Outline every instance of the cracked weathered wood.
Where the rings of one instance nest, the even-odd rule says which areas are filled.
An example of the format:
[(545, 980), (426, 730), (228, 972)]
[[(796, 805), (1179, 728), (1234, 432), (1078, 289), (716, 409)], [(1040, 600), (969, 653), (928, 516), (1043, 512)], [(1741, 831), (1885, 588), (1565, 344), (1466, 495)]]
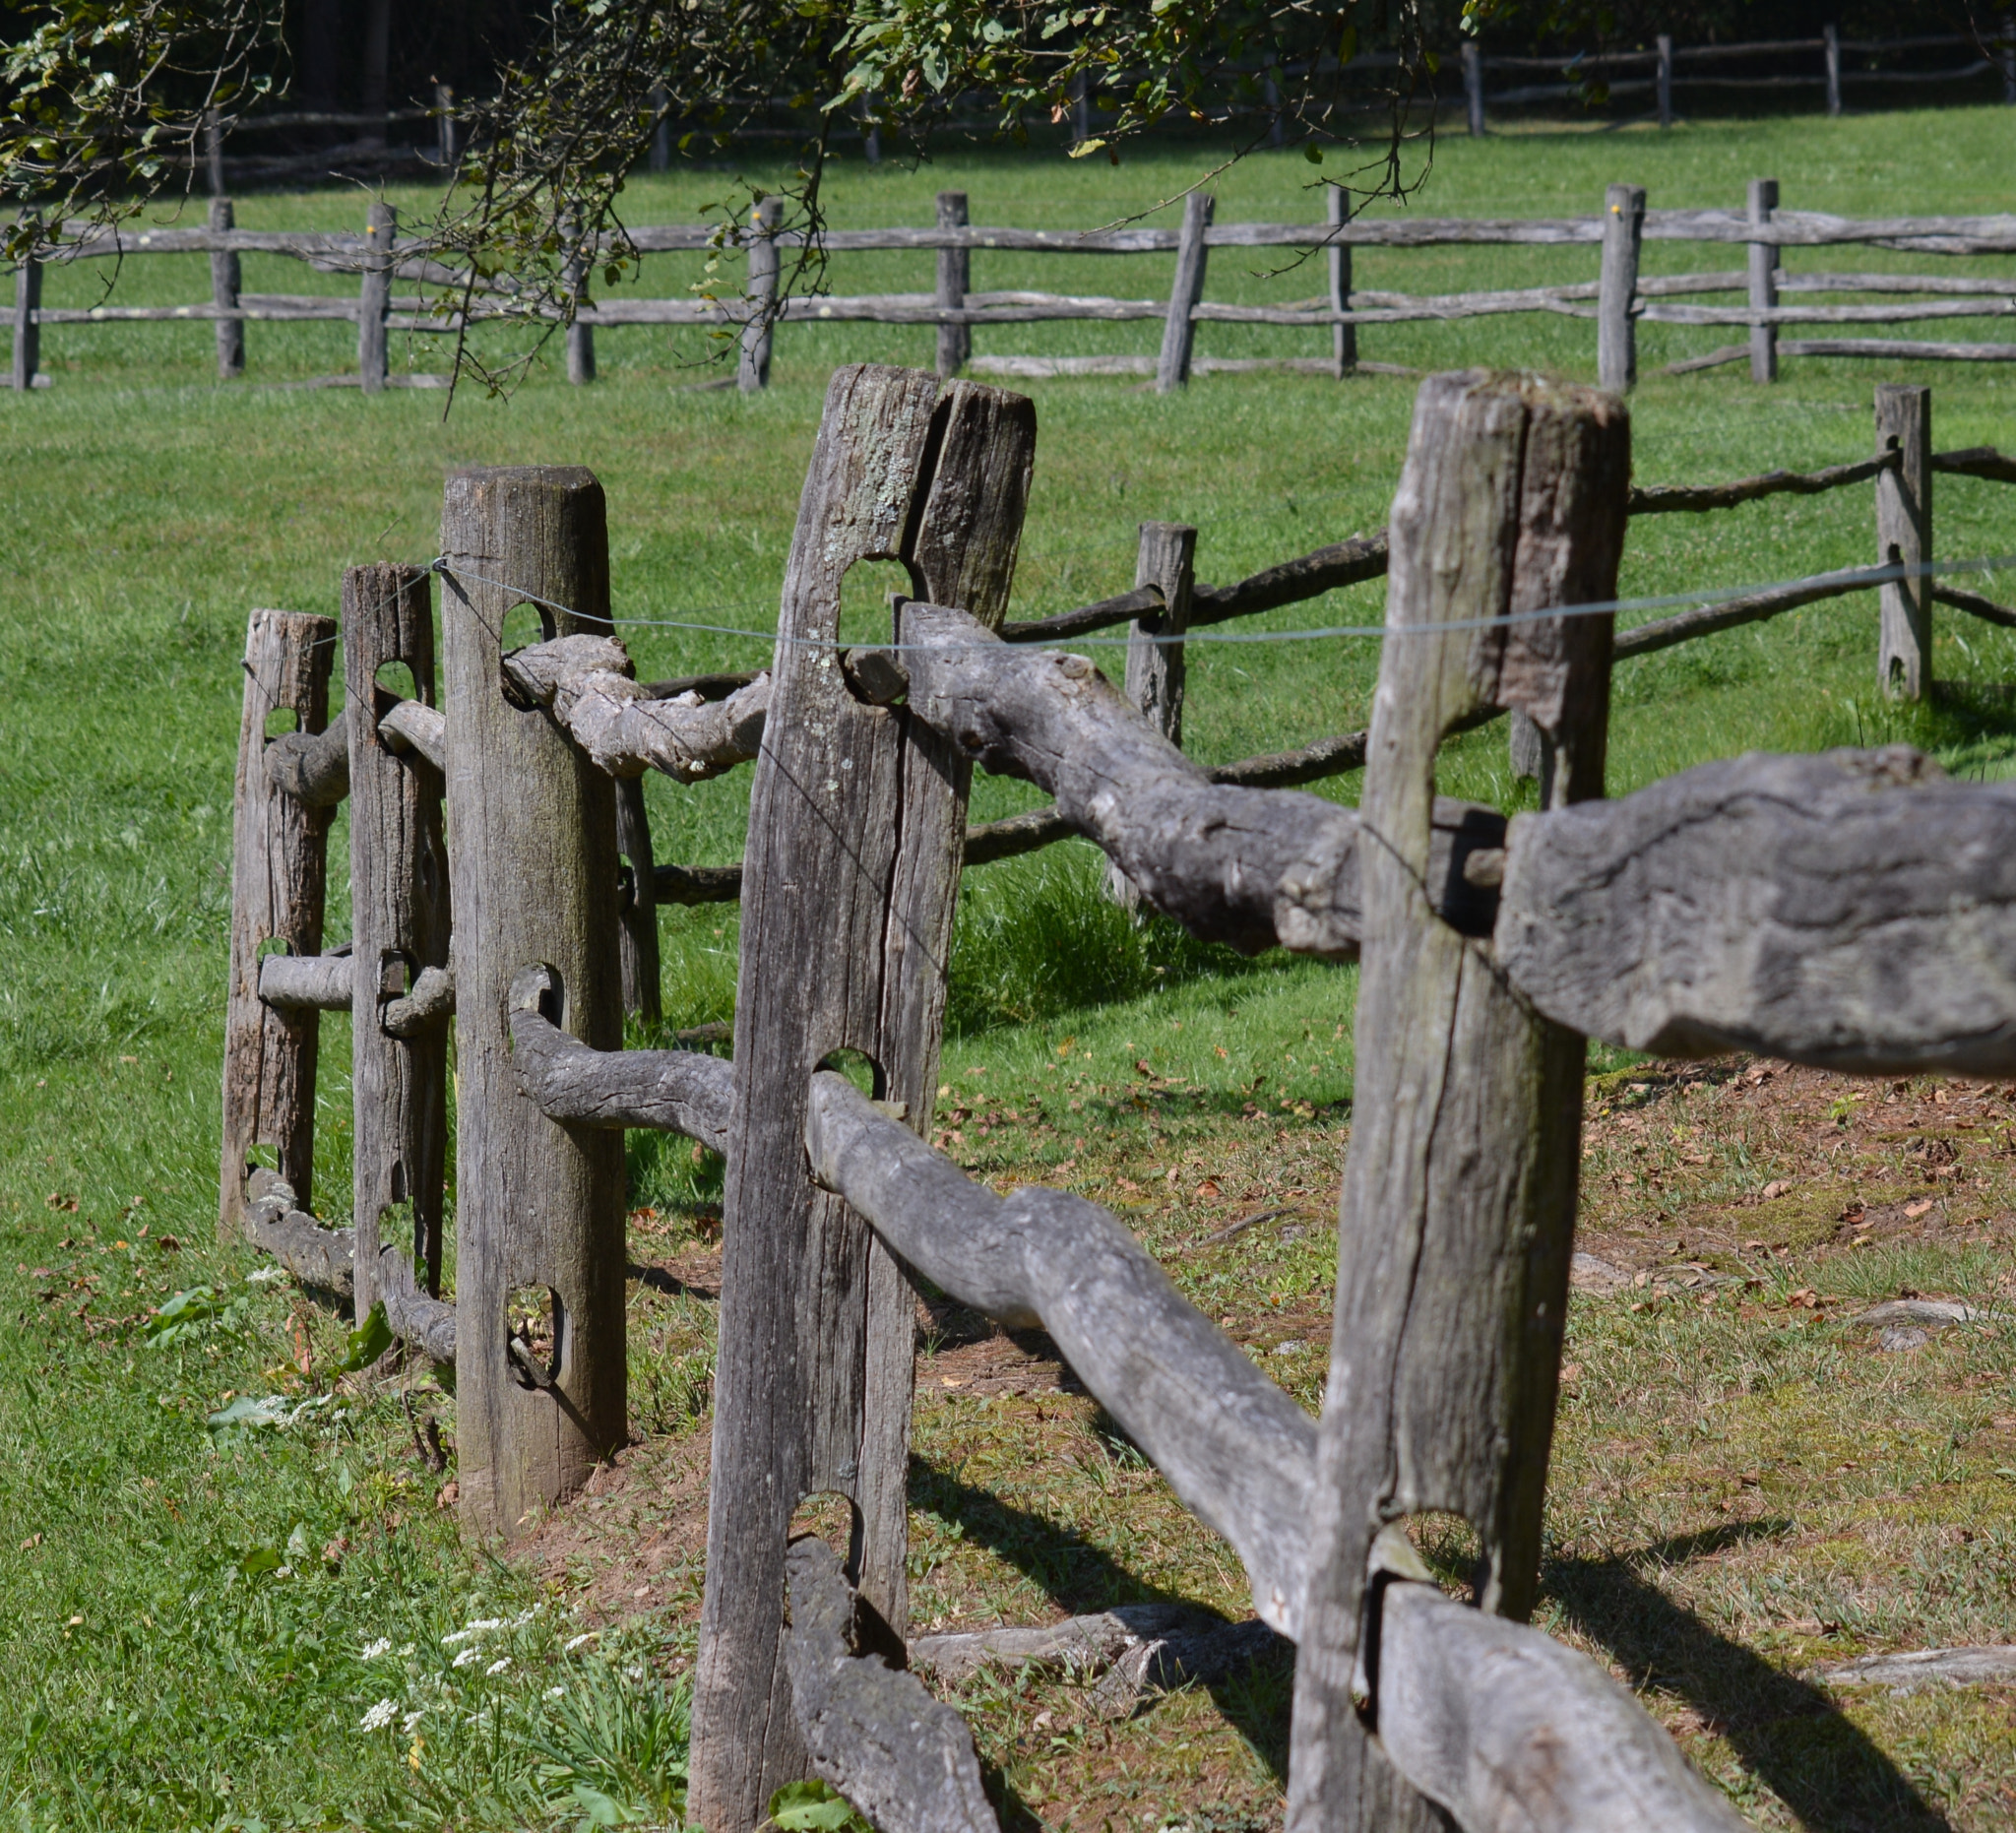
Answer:
[(259, 963), (258, 995), (269, 1007), (347, 1011), (351, 1009), (355, 971), (347, 950), (341, 954), (303, 957), (271, 955)]
[(438, 1025), (456, 1010), (453, 973), (447, 969), (430, 967), (421, 970), (408, 994), (385, 1002), (380, 1010), (380, 1023), (390, 1036), (405, 1039), (416, 1037), (423, 1030)]
[(1899, 462), (1895, 454), (1884, 453), (1872, 459), (1826, 468), (1810, 473), (1796, 473), (1779, 470), (1719, 485), (1634, 487), (1629, 494), (1629, 513), (1633, 516), (1706, 511), (1735, 506), (1779, 494), (1812, 495), (1864, 481)]
[[(1143, 523), (1138, 530), (1136, 588), (1153, 587), (1162, 599), (1162, 609), (1136, 617), (1131, 623), (1125, 659), (1124, 693), (1146, 722), (1179, 750), (1186, 678), (1184, 646), (1180, 639), (1188, 626), (1197, 530), (1191, 526), (1169, 523)], [(1105, 877), (1106, 894), (1131, 912), (1138, 903), (1139, 891), (1117, 866), (1108, 861)]]
[(445, 770), (445, 718), (438, 710), (413, 700), (401, 700), (380, 719), (380, 734), (397, 749), (403, 745), (424, 758), (438, 770)]
[(1479, 625), (1479, 620), (1612, 599), (1626, 521), (1629, 422), (1617, 398), (1522, 376), (1474, 371), (1430, 378), (1420, 390), (1393, 516), (1388, 613), (1360, 810), (1364, 921), (1357, 1028), (1359, 1069), (1340, 1224), (1338, 1296), (1307, 1556), (1310, 1574), (1293, 1704), (1287, 1824), (1293, 1831), (1428, 1828), (1435, 1819), (1353, 1706), (1354, 1669), (1363, 1653), (1369, 1561), (1380, 1528), (1397, 1517), (1442, 1509), (1467, 1519), (1480, 1536), (1480, 1602), (1490, 1612), (1523, 1618), (1534, 1598), (1577, 1188), (1584, 1039), (1542, 1018), (1507, 982), (1487, 945), (1456, 933), (1428, 900), (1436, 749), (1453, 724), (1495, 705), (1527, 712), (1544, 738), (1544, 807), (1602, 795), (1612, 628), (1607, 614)]
[[(1880, 474), (1876, 485), (1877, 565), (1911, 567), (1933, 558), (1930, 387), (1921, 385), (1884, 384), (1875, 389), (1876, 446), (1879, 455), (1897, 454), (1897, 463)], [(1878, 674), (1882, 693), (1915, 701), (1932, 691), (1931, 577), (1921, 573), (1881, 585)]]
[(270, 781), (279, 789), (310, 806), (327, 807), (342, 802), (348, 792), (347, 706), (325, 730), (312, 734), (304, 730), (284, 734), (268, 743), (264, 765)]
[(749, 1833), (777, 1787), (804, 1773), (783, 1673), (784, 1552), (791, 1515), (801, 1495), (830, 1490), (850, 1498), (860, 1533), (859, 1589), (900, 1634), (906, 1615), (907, 1457), (914, 1375), (914, 1297), (899, 1266), (851, 1212), (806, 1179), (802, 1138), (808, 1076), (831, 1051), (858, 1049), (921, 1129), (931, 1109), (970, 769), (957, 750), (908, 713), (865, 706), (850, 693), (835, 654), (842, 577), (857, 559), (900, 558), (928, 592), (968, 607), (985, 628), (999, 623), (1009, 595), (1034, 453), (1035, 411), (1020, 396), (906, 370), (857, 365), (836, 371), (804, 490), (783, 598), (770, 721), (752, 791), (733, 1054), (736, 1093), (724, 1204), (726, 1227), (702, 1637), (695, 1681), (692, 1814), (716, 1833)]
[[(545, 713), (507, 698), (499, 637), (511, 609), (532, 596), (574, 610), (541, 612), (548, 635), (608, 634), (607, 543), (603, 490), (584, 469), (472, 470), (449, 477), (444, 504), (442, 612), (451, 884), (455, 916), (459, 1473), (462, 1519), (477, 1535), (522, 1535), (535, 1512), (563, 1499), (626, 1439), (624, 1162), (620, 1134), (549, 1122), (520, 1092), (510, 1059), (506, 1005), (511, 979), (528, 961), (548, 965), (564, 990), (556, 1022), (595, 1048), (619, 1047), (622, 1028), (616, 934), (617, 871), (613, 786)], [(551, 1291), (556, 1324), (553, 1386), (534, 1383), (510, 1358), (507, 1301), (528, 1287)]]
[(326, 727), (337, 620), (312, 614), (257, 609), (248, 622), (240, 736), (234, 789), (233, 868), (222, 1091), (219, 1233), (227, 1240), (243, 1230), (245, 1179), (255, 1146), (276, 1147), (280, 1172), (307, 1204), (311, 1187), (318, 1012), (269, 1007), (258, 996), (262, 946), (277, 938), (296, 957), (321, 953), (329, 812), (286, 795), (271, 782), (264, 763), (269, 716), (292, 713), (300, 730), (314, 735)]
[(397, 1241), (404, 1288), (413, 1288), (416, 1261), (428, 1295), (438, 1295), (441, 1273), (448, 1075), (446, 1026), (392, 1031), (384, 1019), (428, 971), (445, 971), (451, 927), (449, 869), (443, 823), (443, 779), (438, 769), (410, 752), (403, 756), (386, 739), (383, 723), (400, 698), (380, 681), (380, 670), (395, 663), (409, 670), (418, 705), (435, 700), (435, 649), (430, 574), (423, 566), (383, 563), (346, 568), (344, 577), (343, 625), (348, 739), (350, 871), (354, 982), (351, 1064), (354, 1113), (352, 1215), (357, 1236), (356, 1304), (362, 1314), (381, 1298), (381, 1233), (389, 1217), (405, 1207), (405, 1237)]
[[(1254, 954), (1275, 945), (1341, 959), (1354, 955), (1359, 934), (1357, 819), (1353, 810), (1295, 790), (1226, 787), (1163, 736), (1082, 657), (999, 644), (963, 612), (914, 601), (904, 606), (905, 651), (900, 654), (912, 712), (992, 772), (1033, 781), (1056, 797), (1056, 815), (1099, 845), (1153, 905), (1199, 935)], [(1437, 907), (1471, 933), (1487, 933), (1491, 905), (1462, 872), (1469, 853), (1501, 845), (1502, 816), (1446, 799), (1437, 806), (1430, 873)]]
[(1616, 803), (1514, 820), (1495, 940), (1504, 968), (1540, 1009), (1591, 1035), (1667, 1054), (1698, 1055), (1742, 1047), (1840, 1070), (1882, 1074), (1930, 1069), (2002, 1077), (2016, 1068), (2016, 786), (1944, 781), (1935, 764), (1905, 748), (1724, 759), (1663, 780)]
[(1715, 603), (1705, 604), (1620, 632), (1614, 638), (1614, 661), (1651, 653), (1717, 632), (1767, 619), (1826, 599), (1881, 588), (1880, 568), (1851, 568), (1817, 576)]
[(697, 1052), (654, 1050), (597, 1050), (556, 1027), (540, 1008), (553, 990), (546, 969), (530, 966), (514, 978), (509, 1000), (514, 1071), (524, 1094), (551, 1120), (590, 1127), (639, 1127), (682, 1133), (718, 1151), (725, 1151), (733, 1103), (733, 1068), (728, 1060)]
[(794, 1720), (813, 1772), (842, 1794), (879, 1833), (998, 1833), (998, 1821), (986, 1797), (971, 1732), (957, 1710), (933, 1698), (916, 1678), (903, 1670), (903, 1642), (848, 1583), (839, 1555), (822, 1540), (807, 1536), (792, 1542), (786, 1558), (791, 1618), (786, 1652)]

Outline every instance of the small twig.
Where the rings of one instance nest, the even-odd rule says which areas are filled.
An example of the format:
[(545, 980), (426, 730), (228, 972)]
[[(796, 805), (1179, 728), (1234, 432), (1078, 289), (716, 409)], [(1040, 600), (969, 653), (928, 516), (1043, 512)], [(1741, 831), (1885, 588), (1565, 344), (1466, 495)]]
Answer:
[(1261, 1224), (1288, 1215), (1300, 1213), (1296, 1206), (1283, 1206), (1258, 1212), (1205, 1236), (1194, 1244), (1195, 1248), (1201, 1248), (1225, 1242)]

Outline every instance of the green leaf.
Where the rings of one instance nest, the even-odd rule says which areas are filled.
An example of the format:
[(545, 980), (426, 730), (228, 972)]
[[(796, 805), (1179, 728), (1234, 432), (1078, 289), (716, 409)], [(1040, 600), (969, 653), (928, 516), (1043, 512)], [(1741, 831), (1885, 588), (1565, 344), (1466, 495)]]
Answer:
[(257, 1576), (277, 1570), (284, 1561), (279, 1549), (271, 1546), (257, 1546), (246, 1552), (238, 1561), (238, 1570), (249, 1576)]
[(1068, 158), (1079, 158), (1105, 148), (1106, 142), (1102, 138), (1093, 138), (1079, 143), (1068, 151)]
[(346, 1355), (337, 1365), (340, 1372), (355, 1372), (368, 1366), (382, 1357), (391, 1346), (394, 1339), (386, 1318), (383, 1300), (375, 1303), (362, 1323), (347, 1335)]
[(785, 1833), (873, 1833), (866, 1822), (844, 1798), (824, 1782), (815, 1780), (790, 1784), (777, 1792), (769, 1805), (770, 1819)]

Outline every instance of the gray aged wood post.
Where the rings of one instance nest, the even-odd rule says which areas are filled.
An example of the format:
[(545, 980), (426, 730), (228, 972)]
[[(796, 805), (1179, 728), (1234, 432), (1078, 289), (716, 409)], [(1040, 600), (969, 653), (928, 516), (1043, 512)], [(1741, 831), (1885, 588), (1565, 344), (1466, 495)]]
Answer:
[(749, 315), (741, 332), (737, 381), (741, 392), (753, 392), (767, 387), (771, 361), (775, 304), (779, 285), (779, 253), (775, 237), (782, 214), (782, 199), (766, 198), (757, 205), (747, 249), (746, 302)]
[(628, 867), (627, 888), (620, 915), (620, 961), (624, 1011), (655, 1023), (662, 1015), (662, 981), (654, 856), (642, 776), (615, 780), (617, 848)]
[(650, 94), (650, 103), (655, 120), (649, 158), (649, 169), (655, 173), (662, 173), (670, 167), (670, 130), (667, 95), (663, 85), (655, 85)]
[[(1337, 312), (1349, 312), (1353, 276), (1353, 253), (1351, 245), (1340, 237), (1329, 244), (1327, 251), (1330, 308)], [(1333, 355), (1336, 375), (1341, 379), (1354, 370), (1358, 359), (1356, 325), (1341, 322), (1333, 327)], [(1341, 228), (1348, 221), (1348, 202), (1343, 186), (1333, 184), (1326, 187), (1326, 221)]]
[(1599, 386), (1620, 394), (1634, 385), (1636, 377), (1635, 319), (1633, 309), (1636, 293), (1646, 196), (1644, 187), (1613, 183), (1606, 190), (1600, 274), (1598, 341)]
[(434, 94), (438, 141), (438, 160), (443, 170), (451, 170), (458, 164), (459, 151), (454, 93), (450, 86), (436, 85)]
[(1612, 618), (1606, 614), (1462, 629), (1473, 620), (1612, 597), (1625, 527), (1629, 467), (1628, 414), (1615, 397), (1522, 376), (1474, 371), (1429, 378), (1418, 395), (1406, 467), (1395, 501), (1387, 622), (1360, 817), (1379, 844), (1361, 850), (1364, 936), (1356, 1030), (1360, 1067), (1341, 1213), (1340, 1268), (1295, 1687), (1287, 1823), (1292, 1833), (1424, 1833), (1447, 1822), (1398, 1777), (1353, 1700), (1374, 1538), (1385, 1523), (1432, 1509), (1463, 1515), (1480, 1536), (1480, 1608), (1519, 1619), (1533, 1605), (1577, 1188), (1585, 1039), (1540, 1018), (1498, 974), (1491, 944), (1460, 935), (1436, 916), (1425, 895), (1437, 743), (1460, 720), (1493, 704), (1525, 710), (1550, 741), (1549, 801), (1568, 802), (1602, 795)]
[(445, 1019), (408, 1039), (388, 1034), (382, 1019), (388, 1003), (407, 994), (423, 969), (448, 967), (450, 935), (449, 870), (443, 830), (441, 774), (416, 751), (395, 752), (379, 733), (378, 723), (403, 696), (378, 679), (386, 664), (403, 664), (410, 672), (414, 698), (429, 707), (438, 704), (429, 572), (424, 567), (387, 563), (347, 568), (344, 574), (343, 640), (348, 735), (353, 985), (352, 1018), (354, 1290), (356, 1314), (362, 1319), (380, 1297), (380, 1232), (388, 1211), (410, 1204), (412, 1235), (397, 1245), (425, 1268), (419, 1282), (434, 1296), (440, 1283), (443, 1174), (446, 1144), (447, 1025)]
[[(1915, 565), (1931, 559), (1933, 551), (1931, 445), (1931, 392), (1928, 386), (1886, 384), (1875, 388), (1875, 443), (1877, 453), (1900, 452), (1901, 463), (1879, 474), (1874, 484), (1878, 565)], [(1932, 682), (1932, 577), (1921, 574), (1880, 586), (1879, 680), (1886, 695), (1916, 700), (1929, 693)]]
[[(576, 317), (567, 324), (565, 336), (566, 366), (568, 383), (577, 386), (592, 384), (596, 378), (596, 359), (594, 328)], [(590, 275), (591, 260), (578, 239), (578, 223), (570, 217), (563, 224), (562, 232), (569, 242), (564, 267), (564, 278), (571, 307), (578, 312), (583, 303)]]
[(1839, 116), (1842, 112), (1841, 63), (1838, 31), (1837, 25), (1829, 21), (1822, 28), (1826, 91), (1826, 104), (1828, 116)]
[(396, 212), (380, 200), (369, 205), (360, 279), (357, 330), (358, 365), (364, 393), (380, 393), (386, 386), (388, 371), (388, 324), (392, 253), (396, 232)]
[(2003, 97), (2005, 105), (2016, 106), (2016, 14), (2004, 14), (2001, 34), (2003, 41), (1999, 56), (1999, 60), (2003, 81)]
[[(215, 304), (220, 312), (239, 310), (241, 280), (240, 258), (233, 249), (213, 250), (209, 258)], [(244, 320), (220, 316), (216, 323), (217, 363), (220, 379), (235, 379), (243, 374), (245, 357)], [(209, 202), (209, 227), (224, 233), (234, 228), (234, 209), (231, 199), (217, 196)]]
[[(964, 248), (946, 248), (936, 251), (936, 303), (942, 307), (963, 308), (971, 285), (971, 250)], [(951, 378), (964, 368), (972, 354), (972, 329), (966, 324), (940, 324), (936, 331), (936, 369), (941, 378)], [(964, 227), (969, 223), (969, 198), (963, 191), (946, 191), (936, 194), (936, 219), (939, 228)]]
[(214, 199), (224, 194), (223, 171), (223, 131), (218, 111), (214, 108), (206, 111), (204, 133), (209, 193)]
[(1211, 195), (1194, 192), (1186, 196), (1173, 281), (1158, 366), (1156, 387), (1159, 394), (1167, 394), (1187, 385), (1190, 376), (1195, 327), (1190, 314), (1201, 297), (1205, 280), (1207, 257), (1206, 233), (1213, 220), (1215, 201)]
[(693, 1702), (692, 1817), (715, 1833), (751, 1833), (776, 1789), (807, 1774), (784, 1659), (785, 1552), (791, 1515), (803, 1495), (835, 1491), (850, 1499), (856, 1531), (850, 1566), (864, 1599), (901, 1636), (907, 1619), (907, 1461), (914, 1377), (914, 1296), (901, 1269), (850, 1208), (809, 1183), (803, 1135), (812, 1071), (834, 1050), (857, 1049), (876, 1065), (875, 1096), (897, 1103), (917, 1133), (929, 1129), (970, 770), (948, 738), (852, 696), (834, 654), (843, 575), (856, 559), (903, 558), (925, 598), (998, 626), (1007, 604), (1035, 447), (1034, 406), (1020, 396), (912, 370), (852, 365), (835, 371), (804, 490), (784, 593), (774, 688), (752, 793), (734, 1043), (735, 1116), (729, 1137), (705, 1598)]
[[(529, 1514), (569, 1494), (626, 1439), (624, 1157), (621, 1131), (569, 1127), (547, 1120), (520, 1091), (511, 1066), (507, 1009), (513, 977), (529, 966), (544, 966), (558, 980), (549, 1018), (595, 1049), (622, 1045), (616, 914), (618, 885), (613, 786), (542, 709), (524, 710), (507, 697), (499, 664), (506, 613), (535, 597), (571, 609), (537, 607), (545, 636), (610, 633), (604, 493), (591, 472), (575, 468), (470, 470), (448, 479), (443, 513), (443, 663), (450, 872), (456, 930), (458, 1431), (462, 1521), (479, 1534), (522, 1535)], [(509, 1300), (527, 1288), (551, 1294), (552, 1356), (514, 1347)]]
[[(1747, 244), (1748, 303), (1753, 307), (1774, 307), (1779, 303), (1775, 278), (1781, 252), (1774, 244), (1760, 242)], [(1750, 328), (1750, 371), (1753, 382), (1774, 383), (1778, 378), (1778, 333), (1776, 325), (1755, 325)], [(1776, 179), (1752, 179), (1748, 185), (1747, 218), (1752, 224), (1768, 224), (1779, 203), (1779, 185)]]
[(12, 353), (11, 386), (19, 392), (37, 387), (39, 361), (39, 324), (37, 316), (40, 309), (42, 286), (42, 266), (31, 256), (16, 268), (15, 296), (12, 326)]
[[(1139, 524), (1136, 587), (1155, 586), (1164, 593), (1165, 612), (1131, 621), (1123, 684), (1127, 698), (1161, 733), (1179, 747), (1186, 679), (1185, 644), (1159, 640), (1186, 632), (1194, 580), (1195, 527), (1170, 523)], [(1110, 859), (1103, 874), (1107, 896), (1131, 911), (1139, 906), (1139, 891)]]
[(306, 805), (272, 784), (265, 767), (269, 718), (292, 713), (301, 731), (325, 730), (338, 622), (328, 616), (263, 609), (250, 616), (244, 661), (245, 678), (234, 790), (232, 899), (222, 1084), (220, 1235), (227, 1240), (243, 1234), (245, 1177), (255, 1145), (275, 1147), (278, 1167), (304, 1211), (312, 1205), (313, 1121), (320, 1013), (312, 1008), (269, 1008), (258, 996), (259, 960), (265, 943), (279, 939), (295, 956), (317, 955), (322, 950), (329, 807)]
[(1485, 137), (1486, 128), (1480, 48), (1474, 39), (1464, 39), (1460, 46), (1460, 51), (1467, 107), (1468, 132), (1471, 137)]
[(1658, 119), (1662, 130), (1670, 128), (1673, 121), (1672, 98), (1672, 41), (1670, 34), (1662, 33), (1656, 35), (1657, 62), (1655, 79)]

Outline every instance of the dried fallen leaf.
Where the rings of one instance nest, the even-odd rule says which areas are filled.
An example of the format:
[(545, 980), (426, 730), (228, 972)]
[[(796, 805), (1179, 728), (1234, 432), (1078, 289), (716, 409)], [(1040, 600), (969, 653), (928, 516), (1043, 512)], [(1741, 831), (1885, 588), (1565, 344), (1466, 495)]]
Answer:
[(1775, 1179), (1766, 1184), (1761, 1193), (1762, 1200), (1771, 1201), (1788, 1194), (1794, 1187), (1789, 1180)]
[(1905, 1206), (1904, 1213), (1908, 1219), (1916, 1219), (1924, 1215), (1934, 1206), (1930, 1199), (1921, 1199)]
[(1216, 1202), (1222, 1199), (1222, 1188), (1215, 1179), (1207, 1178), (1197, 1186), (1194, 1194), (1197, 1199), (1208, 1202)]

